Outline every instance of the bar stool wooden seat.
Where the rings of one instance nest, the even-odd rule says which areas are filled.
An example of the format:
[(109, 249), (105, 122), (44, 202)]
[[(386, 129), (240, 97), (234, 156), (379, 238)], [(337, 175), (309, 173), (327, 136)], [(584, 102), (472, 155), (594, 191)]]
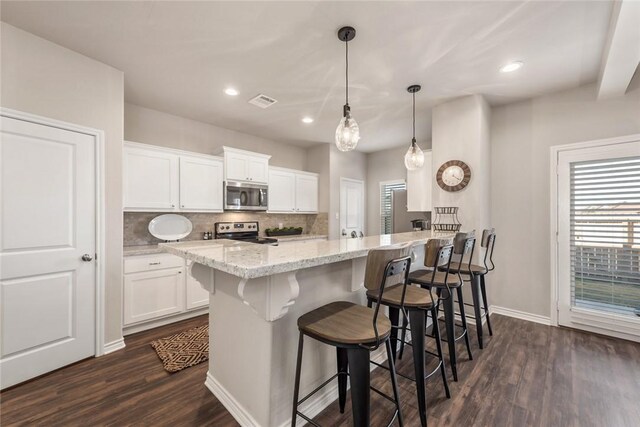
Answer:
[[(379, 305), (375, 309), (344, 301), (327, 304), (301, 316), (298, 320), (299, 338), (291, 425), (295, 427), (298, 415), (314, 426), (319, 426), (316, 422), (298, 410), (298, 406), (304, 402), (334, 379), (338, 377), (339, 407), (342, 414), (346, 403), (347, 379), (351, 382), (351, 391), (353, 422), (356, 427), (370, 426), (370, 389), (395, 404), (395, 410), (388, 425), (392, 425), (397, 417), (399, 426), (403, 425), (394, 361), (390, 340), (392, 324), (388, 318), (379, 312)], [(368, 291), (377, 290), (377, 294), (380, 298), (387, 285), (406, 287), (411, 263), (410, 243), (371, 250), (368, 255), (365, 276), (378, 279), (374, 282), (365, 282)], [(301, 399), (299, 397), (304, 335), (337, 348), (337, 373)], [(370, 353), (385, 344), (389, 367), (390, 376), (393, 392), (393, 398), (370, 385)]]
[[(393, 324), (391, 334), (392, 351), (395, 358), (399, 312), (403, 314), (403, 320), (401, 345), (410, 344), (413, 350), (415, 378), (397, 374), (416, 383), (419, 412), (422, 427), (427, 425), (425, 381), (440, 370), (446, 395), (449, 399), (450, 393), (447, 381), (446, 372), (441, 343), (435, 303), (431, 291), (420, 287), (396, 285), (385, 289), (380, 296), (370, 289), (367, 293), (368, 305), (386, 305), (389, 309), (389, 316)], [(433, 275), (441, 275), (436, 269), (440, 266), (446, 266), (450, 263), (453, 247), (448, 240), (438, 239), (430, 239), (425, 247), (427, 261), (433, 268)], [(434, 326), (434, 337), (436, 341), (437, 353), (433, 353), (425, 349), (425, 332), (427, 313), (431, 314)], [(435, 369), (429, 373), (425, 373), (425, 352), (437, 358), (439, 362)], [(407, 322), (410, 318), (412, 343), (405, 343), (405, 338)], [(365, 276), (365, 281), (374, 279)], [(385, 368), (386, 366), (374, 363), (378, 366)]]
[[(418, 284), (426, 289), (435, 288), (439, 299), (438, 306), (442, 305), (444, 309), (444, 318), (446, 329), (447, 343), (449, 351), (450, 364), (454, 380), (458, 382), (457, 365), (456, 342), (464, 338), (469, 359), (473, 360), (468, 333), (466, 317), (464, 308), (463, 289), (463, 281), (460, 273), (453, 273), (444, 266), (432, 268), (430, 261), (427, 257), (427, 251), (425, 251), (425, 269), (417, 270), (410, 273), (409, 280), (411, 284)], [(475, 238), (473, 232), (467, 233), (457, 233), (454, 239), (453, 252), (461, 257), (460, 262), (471, 259), (475, 245)], [(462, 332), (458, 337), (455, 333), (455, 318), (453, 290), (456, 291), (460, 313)]]
[(483, 332), (482, 319), (486, 319), (489, 335), (493, 336), (489, 312), (489, 306), (486, 292), (485, 277), (487, 273), (496, 269), (492, 259), (495, 242), (495, 229), (492, 228), (483, 230), (481, 242), (481, 246), (484, 250), (483, 265), (472, 264), (469, 259), (469, 263), (457, 262), (452, 262), (448, 270), (453, 273), (458, 273), (469, 277), (472, 293), (473, 305), (479, 348), (483, 350)]
[(377, 339), (384, 340), (389, 337), (391, 330), (391, 323), (388, 318), (381, 316), (377, 320), (375, 329), (372, 322), (374, 313), (372, 309), (350, 302), (340, 301), (328, 304), (303, 315), (298, 320), (298, 329), (306, 335), (321, 341), (328, 341), (341, 344), (374, 344)]

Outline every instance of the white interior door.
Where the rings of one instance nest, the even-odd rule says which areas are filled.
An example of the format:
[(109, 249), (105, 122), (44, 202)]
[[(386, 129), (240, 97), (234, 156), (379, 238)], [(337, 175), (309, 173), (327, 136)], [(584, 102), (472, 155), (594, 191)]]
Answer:
[(0, 349), (1, 389), (13, 385), (95, 354), (95, 295), (96, 211), (95, 140), (93, 136), (2, 116), (0, 148), (0, 196), (1, 202), (0, 245)]
[(364, 234), (364, 181), (342, 178), (340, 180), (340, 229), (342, 238), (354, 238)]
[(560, 151), (558, 157), (557, 211), (558, 235), (558, 323), (561, 325), (640, 340), (640, 140), (620, 143), (607, 144)]

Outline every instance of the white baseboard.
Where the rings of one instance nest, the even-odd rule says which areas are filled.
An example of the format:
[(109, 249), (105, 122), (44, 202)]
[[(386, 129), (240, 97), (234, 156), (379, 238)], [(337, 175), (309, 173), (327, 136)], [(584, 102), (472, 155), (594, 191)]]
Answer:
[(209, 312), (209, 306), (204, 307), (183, 313), (166, 317), (124, 327), (123, 330), (123, 335), (125, 336), (136, 333), (184, 320), (206, 314)]
[(243, 406), (238, 403), (235, 399), (208, 371), (206, 376), (205, 385), (223, 405), (239, 424), (244, 427), (260, 427), (259, 423), (255, 420)]
[(106, 344), (105, 342), (103, 355), (105, 355), (125, 348), (125, 343), (124, 338), (120, 338), (120, 339), (107, 343)]
[(551, 325), (551, 321), (550, 317), (538, 315), (508, 308), (491, 305), (490, 308), (490, 314), (497, 314), (520, 319), (549, 326)]
[[(239, 424), (244, 427), (260, 427), (260, 425), (242, 405), (207, 371), (205, 385), (223, 405)], [(325, 408), (338, 399), (338, 388), (337, 379), (319, 391), (302, 405), (298, 409), (307, 416), (313, 418), (322, 412)], [(381, 349), (371, 355), (371, 360), (377, 363), (382, 363), (386, 361), (386, 352), (383, 345)], [(297, 425), (303, 426), (308, 423), (303, 419), (299, 418)], [(286, 427), (291, 425), (291, 420), (287, 420), (279, 427)], [(375, 365), (371, 364), (371, 370), (377, 368)]]

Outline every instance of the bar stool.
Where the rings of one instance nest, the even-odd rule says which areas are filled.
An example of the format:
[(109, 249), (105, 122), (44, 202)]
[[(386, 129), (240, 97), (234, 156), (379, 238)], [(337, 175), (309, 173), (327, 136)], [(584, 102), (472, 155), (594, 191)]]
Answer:
[[(422, 287), (428, 289), (435, 288), (439, 299), (436, 309), (436, 315), (441, 304), (444, 309), (444, 316), (451, 369), (454, 381), (458, 381), (457, 367), (456, 342), (464, 337), (469, 360), (473, 360), (468, 333), (466, 317), (464, 308), (463, 289), (463, 281), (460, 273), (451, 274), (447, 271), (440, 271), (431, 269), (425, 254), (425, 263), (426, 269), (417, 270), (409, 274), (409, 284), (418, 284)], [(466, 259), (471, 259), (475, 245), (475, 238), (473, 232), (467, 233), (457, 233), (454, 239), (453, 253), (460, 256), (460, 263)], [(452, 289), (456, 290), (460, 312), (462, 333), (456, 337), (455, 332), (455, 313)], [(401, 352), (404, 346), (401, 342)], [(443, 296), (445, 290), (447, 295)]]
[[(394, 403), (396, 408), (389, 424), (390, 426), (397, 416), (399, 425), (403, 427), (393, 354), (390, 342), (391, 322), (384, 314), (379, 314), (379, 305), (374, 309), (349, 302), (341, 301), (328, 304), (303, 315), (298, 319), (299, 337), (291, 426), (296, 426), (297, 415), (316, 427), (318, 424), (298, 410), (298, 406), (334, 379), (338, 377), (339, 404), (340, 412), (344, 413), (348, 376), (351, 386), (351, 393), (353, 420), (356, 427), (370, 426), (370, 389)], [(373, 249), (368, 253), (365, 276), (372, 279), (364, 283), (368, 291), (377, 291), (380, 299), (387, 284), (407, 286), (407, 280), (411, 262), (409, 244)], [(304, 335), (337, 348), (337, 373), (299, 401), (299, 391), (304, 339)], [(370, 385), (370, 353), (383, 344), (386, 348), (391, 382), (393, 390), (393, 398)]]
[[(481, 242), (481, 247), (485, 249), (483, 261), (484, 266), (472, 264), (470, 258), (468, 263), (452, 262), (449, 268), (450, 272), (463, 274), (469, 277), (472, 293), (473, 305), (479, 348), (483, 350), (483, 332), (482, 319), (486, 318), (489, 335), (493, 336), (491, 327), (485, 283), (485, 277), (487, 273), (496, 269), (492, 259), (495, 242), (495, 229), (492, 228), (483, 230)], [(485, 313), (480, 313), (482, 309)]]
[[(402, 312), (403, 318), (403, 326), (402, 345), (407, 344), (412, 346), (413, 351), (415, 378), (397, 374), (416, 383), (420, 418), (422, 427), (427, 425), (426, 402), (425, 381), (440, 370), (447, 398), (451, 398), (446, 376), (446, 370), (443, 356), (435, 303), (431, 291), (420, 287), (398, 285), (386, 287), (381, 295), (372, 290), (367, 291), (367, 296), (369, 308), (372, 304), (388, 306), (392, 326), (391, 336), (392, 350), (395, 359), (398, 325), (397, 327), (399, 313)], [(438, 267), (450, 265), (453, 248), (449, 241), (444, 239), (430, 239), (425, 247), (425, 260), (426, 265), (433, 267), (433, 275), (437, 274)], [(436, 343), (437, 353), (433, 353), (425, 349), (425, 330), (428, 311), (431, 315), (434, 325), (434, 335)], [(425, 375), (425, 352), (437, 357), (439, 361), (438, 366), (431, 372)], [(405, 343), (406, 323), (409, 318), (411, 322), (410, 330), (412, 339), (411, 343)], [(376, 283), (374, 278), (365, 276), (365, 284), (369, 279)], [(373, 362), (376, 365), (386, 369), (386, 366)]]

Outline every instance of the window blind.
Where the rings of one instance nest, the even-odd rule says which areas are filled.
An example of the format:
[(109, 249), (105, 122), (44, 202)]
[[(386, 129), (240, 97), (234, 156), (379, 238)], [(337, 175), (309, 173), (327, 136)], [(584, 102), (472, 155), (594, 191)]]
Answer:
[(640, 316), (640, 156), (630, 158), (592, 161), (572, 163), (570, 169), (570, 248), (571, 270), (571, 305), (633, 316)]
[(380, 230), (381, 234), (390, 234), (392, 231), (392, 192), (395, 190), (402, 190), (406, 189), (406, 182), (393, 182), (391, 183), (381, 183), (380, 188), (380, 215), (381, 221)]

